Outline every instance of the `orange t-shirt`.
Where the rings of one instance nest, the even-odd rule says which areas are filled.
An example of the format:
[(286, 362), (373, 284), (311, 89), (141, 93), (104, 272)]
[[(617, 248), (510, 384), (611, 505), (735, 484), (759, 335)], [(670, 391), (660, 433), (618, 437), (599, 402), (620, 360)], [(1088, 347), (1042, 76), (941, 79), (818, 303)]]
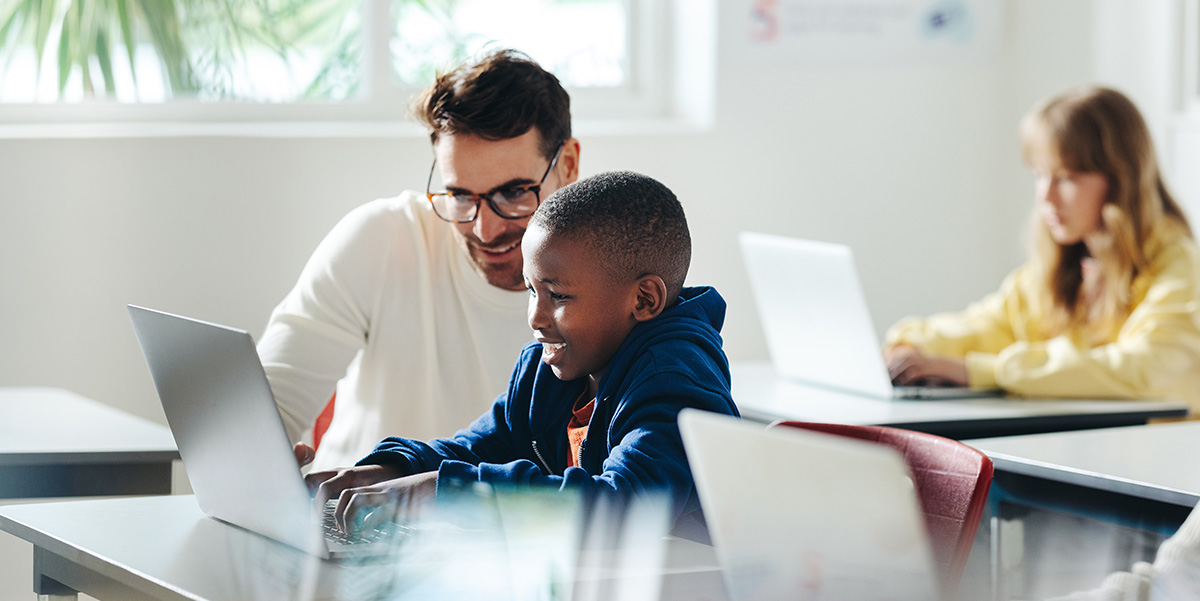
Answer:
[(568, 425), (567, 430), (570, 452), (568, 459), (568, 467), (578, 466), (579, 456), (582, 444), (586, 437), (588, 429), (595, 405), (595, 398), (585, 401), (587, 396), (585, 392), (576, 402), (572, 410), (573, 415)]

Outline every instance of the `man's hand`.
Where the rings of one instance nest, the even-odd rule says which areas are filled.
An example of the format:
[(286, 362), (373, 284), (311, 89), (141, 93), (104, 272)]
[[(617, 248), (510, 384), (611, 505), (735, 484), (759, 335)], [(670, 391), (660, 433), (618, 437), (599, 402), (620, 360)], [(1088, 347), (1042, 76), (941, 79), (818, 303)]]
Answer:
[(400, 518), (413, 519), (419, 516), (432, 502), (436, 494), (437, 472), (431, 471), (379, 482), (373, 485), (343, 489), (339, 495), (335, 514), (337, 526), (343, 531), (350, 533), (374, 527), (386, 521)]
[(294, 453), (300, 468), (310, 464), (313, 460), (315, 456), (315, 450), (313, 447), (302, 442), (299, 442), (294, 445)]
[(894, 385), (922, 385), (969, 386), (969, 377), (965, 360), (923, 355), (916, 347), (909, 345), (895, 345), (885, 349), (883, 355)]

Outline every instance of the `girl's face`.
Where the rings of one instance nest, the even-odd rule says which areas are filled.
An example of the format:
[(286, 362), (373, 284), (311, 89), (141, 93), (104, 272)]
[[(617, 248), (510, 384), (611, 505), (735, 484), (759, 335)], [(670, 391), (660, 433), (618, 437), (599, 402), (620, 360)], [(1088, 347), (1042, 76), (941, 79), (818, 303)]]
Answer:
[(1035, 195), (1037, 211), (1055, 242), (1061, 245), (1072, 245), (1085, 240), (1089, 236), (1099, 231), (1102, 227), (1101, 210), (1107, 196), (1109, 184), (1105, 175), (1098, 172), (1075, 172), (1064, 167), (1054, 153), (1042, 152), (1030, 161), (1035, 177)]

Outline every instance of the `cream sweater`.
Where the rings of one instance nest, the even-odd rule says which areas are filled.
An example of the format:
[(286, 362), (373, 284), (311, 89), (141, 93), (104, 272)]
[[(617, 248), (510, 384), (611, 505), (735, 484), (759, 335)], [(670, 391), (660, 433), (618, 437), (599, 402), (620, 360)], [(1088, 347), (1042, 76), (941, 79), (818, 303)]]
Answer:
[(533, 338), (525, 317), (528, 294), (494, 288), (472, 270), (469, 260), (453, 239), (452, 225), (437, 218), (424, 197), (409, 191), (396, 198), (376, 200), (349, 212), (322, 241), (302, 271), (298, 283), (276, 308), (257, 347), (289, 435), (294, 442), (302, 439), (336, 388), (337, 398), (333, 420), (319, 447), (313, 469), (353, 465), (387, 435), (426, 439), (449, 436), (481, 415), (504, 388), (523, 344)]

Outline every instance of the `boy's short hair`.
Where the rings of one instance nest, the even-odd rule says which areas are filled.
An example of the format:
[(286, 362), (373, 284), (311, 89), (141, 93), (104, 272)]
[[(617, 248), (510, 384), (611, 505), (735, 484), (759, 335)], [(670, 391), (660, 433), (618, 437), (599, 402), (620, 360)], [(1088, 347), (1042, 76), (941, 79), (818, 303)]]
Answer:
[(571, 138), (570, 98), (557, 78), (524, 54), (510, 49), (497, 49), (472, 62), (461, 65), (447, 73), (438, 73), (434, 83), (423, 93), (413, 108), (414, 115), (430, 129), (431, 142), (436, 144), (440, 135), (469, 134), (491, 141), (511, 139), (522, 135), (536, 127), (541, 137), (540, 150), (547, 159), (553, 157), (562, 143)]
[(541, 226), (550, 236), (568, 236), (573, 239), (586, 241), (596, 252), (598, 261), (609, 274), (618, 279), (635, 279), (645, 275), (659, 275), (666, 285), (669, 306), (680, 293), (690, 264), (691, 244), (689, 229), (681, 203), (669, 188), (650, 177), (629, 171), (618, 171), (599, 174), (561, 188), (543, 202), (531, 219), (530, 225)]

